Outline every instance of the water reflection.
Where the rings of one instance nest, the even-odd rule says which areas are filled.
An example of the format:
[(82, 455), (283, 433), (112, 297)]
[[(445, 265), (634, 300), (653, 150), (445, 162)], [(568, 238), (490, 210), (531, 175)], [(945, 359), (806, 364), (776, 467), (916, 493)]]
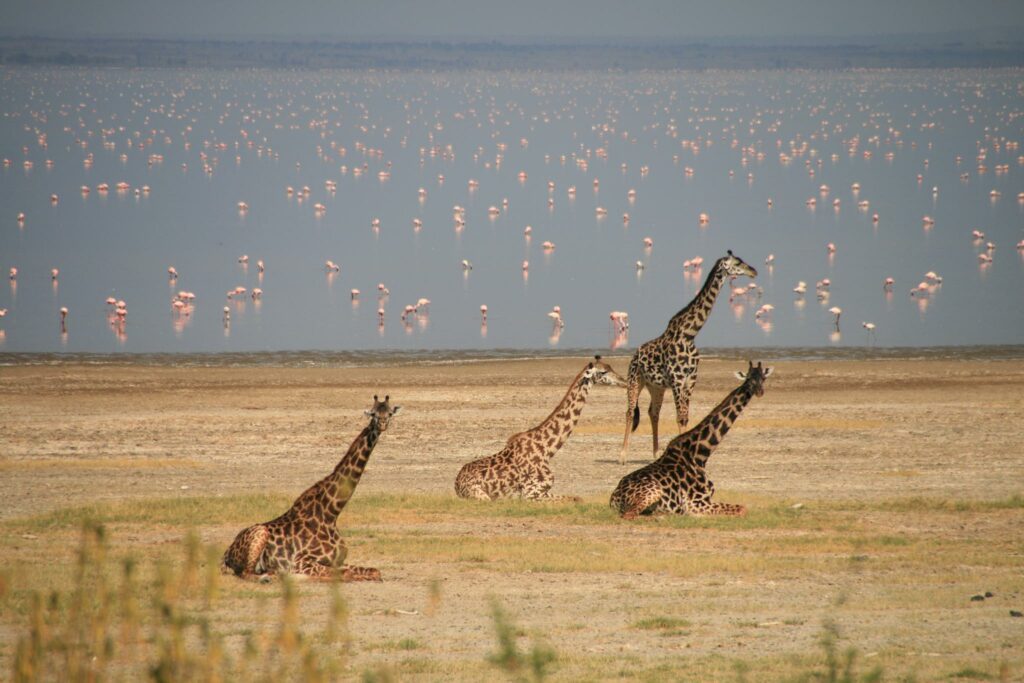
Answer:
[[(1019, 186), (1019, 74), (1014, 70), (808, 73), (430, 73), (119, 70), (8, 67), (0, 77), (1, 215), (0, 266), (11, 274), (3, 292), (5, 350), (205, 351), (287, 349), (627, 347), (626, 329), (601, 332), (609, 308), (630, 310), (634, 344), (654, 337), (702, 285), (709, 264), (729, 249), (767, 264), (753, 289), (727, 288), (700, 335), (703, 346), (758, 345), (809, 346), (831, 344), (917, 345), (1018, 342), (1024, 335), (1024, 301), (1000, 294), (1022, 290), (1024, 245), (1017, 234), (1024, 202)], [(401, 326), (385, 326), (389, 300), (378, 291), (378, 316), (360, 315), (360, 296), (383, 279), (405, 301), (436, 300), (434, 315), (416, 304)], [(879, 327), (823, 342), (820, 332), (834, 304)], [(537, 311), (556, 297), (573, 315), (570, 327), (536, 325)], [(101, 302), (110, 293), (133, 300), (131, 341), (124, 314)], [(806, 308), (805, 289), (791, 294), (792, 283), (825, 281), (832, 286), (814, 290), (821, 307)], [(491, 336), (474, 309), (482, 300), (503, 313)], [(181, 297), (177, 273), (199, 303), (230, 293), (224, 313)], [(74, 314), (74, 337), (53, 329), (53, 316), (65, 304)], [(1018, 259), (1003, 257), (1004, 245), (1017, 245)]]

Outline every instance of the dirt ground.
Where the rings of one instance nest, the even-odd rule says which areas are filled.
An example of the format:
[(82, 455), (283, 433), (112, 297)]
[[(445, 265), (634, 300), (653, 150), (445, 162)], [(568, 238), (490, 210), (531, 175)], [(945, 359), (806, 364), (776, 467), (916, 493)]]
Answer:
[[(797, 675), (816, 654), (824, 620), (839, 624), (843, 646), (856, 647), (863, 661), (918, 680), (976, 675), (1024, 680), (1024, 620), (1007, 615), (1024, 607), (1024, 370), (1019, 361), (937, 360), (783, 361), (712, 457), (709, 468), (722, 500), (748, 504), (750, 522), (714, 521), (686, 527), (655, 519), (629, 523), (593, 512), (501, 516), (445, 506), (462, 463), (498, 450), (509, 435), (535, 425), (554, 408), (585, 358), (346, 367), (194, 367), (66, 364), (0, 367), (0, 560), (14, 584), (39, 585), (32, 568), (45, 557), (38, 533), (25, 534), (19, 524), (70, 506), (272, 493), (291, 499), (330, 470), (361, 428), (374, 394), (387, 394), (404, 409), (383, 437), (339, 526), (350, 545), (349, 562), (380, 567), (384, 583), (347, 586), (355, 672), (386, 666), (401, 678), (482, 677), (494, 645), (489, 600), (498, 598), (526, 634), (552, 644), (560, 656), (554, 672), (563, 680), (608, 678), (736, 680), (735, 661), (745, 662), (752, 680)], [(623, 389), (596, 386), (573, 436), (554, 461), (555, 493), (581, 496), (590, 506), (603, 505), (621, 476), (651, 460), (651, 436), (645, 413), (624, 467), (617, 463), (625, 422)], [(739, 361), (705, 360), (690, 408), (697, 421), (735, 385)], [(150, 527), (129, 521), (111, 525), (118, 548), (157, 556), (185, 531), (170, 524)], [(205, 522), (194, 523), (204, 542), (225, 547), (241, 527), (260, 519)], [(252, 593), (277, 589), (233, 584), (224, 576), (230, 620), (256, 608)], [(302, 603), (313, 621), (323, 614), (326, 592), (306, 583)], [(18, 616), (7, 614), (0, 653), (10, 656)], [(661, 425), (664, 445), (675, 432), (672, 402), (666, 400)], [(428, 587), (438, 582), (441, 597), (437, 611), (428, 610)], [(799, 519), (764, 517), (768, 509), (802, 515)], [(609, 362), (625, 376), (629, 359), (618, 356)], [(418, 513), (418, 500), (436, 506), (435, 514)], [(50, 537), (67, 543), (74, 534), (56, 529)], [(971, 603), (971, 595), (989, 590), (993, 597)]]

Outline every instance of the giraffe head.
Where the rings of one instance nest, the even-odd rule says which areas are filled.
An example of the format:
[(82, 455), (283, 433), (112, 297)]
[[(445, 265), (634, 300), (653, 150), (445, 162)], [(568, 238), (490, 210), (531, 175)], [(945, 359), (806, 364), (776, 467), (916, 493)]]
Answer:
[(602, 361), (600, 355), (596, 355), (593, 361), (588, 364), (581, 374), (581, 384), (590, 383), (611, 386), (626, 386), (626, 380), (613, 370), (610, 365)]
[(728, 250), (726, 256), (719, 260), (718, 264), (727, 276), (733, 277), (746, 276), (753, 278), (757, 276), (757, 271), (737, 256), (735, 256), (731, 250)]
[(367, 416), (370, 417), (370, 425), (376, 424), (378, 431), (382, 433), (387, 430), (391, 420), (401, 409), (401, 406), (391, 406), (389, 402), (390, 397), (386, 395), (384, 400), (381, 402), (375, 394), (373, 407), (369, 410), (364, 411)]
[(744, 380), (743, 386), (748, 388), (750, 394), (759, 397), (763, 396), (764, 392), (764, 382), (767, 377), (771, 375), (773, 371), (773, 367), (763, 367), (761, 361), (755, 366), (751, 361), (747, 361), (749, 366), (747, 372), (737, 371), (735, 374), (738, 379)]

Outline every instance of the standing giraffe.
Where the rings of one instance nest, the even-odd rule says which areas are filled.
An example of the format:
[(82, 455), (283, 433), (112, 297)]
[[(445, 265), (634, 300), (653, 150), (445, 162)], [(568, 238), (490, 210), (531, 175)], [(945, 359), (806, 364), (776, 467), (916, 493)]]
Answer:
[(355, 439), (332, 473), (312, 486), (299, 496), (287, 512), (273, 520), (248, 527), (239, 533), (224, 555), (221, 569), (223, 573), (232, 573), (244, 579), (257, 578), (267, 580), (274, 575), (285, 573), (319, 579), (327, 579), (339, 576), (343, 581), (382, 580), (378, 569), (343, 565), (348, 550), (336, 527), (337, 518), (353, 494), (377, 441), (402, 407), (389, 405), (389, 395), (381, 403), (375, 394), (373, 408), (365, 412), (370, 418), (369, 423)]
[(672, 317), (662, 335), (641, 345), (633, 355), (628, 369), (626, 427), (624, 440), (620, 455), (620, 464), (625, 464), (630, 435), (639, 425), (639, 397), (642, 389), (647, 388), (651, 398), (648, 412), (652, 427), (654, 456), (658, 455), (658, 423), (665, 390), (672, 389), (679, 428), (682, 432), (688, 424), (689, 399), (696, 381), (699, 352), (692, 342), (705, 323), (726, 277), (748, 276), (754, 278), (758, 272), (730, 251), (716, 262), (700, 291), (690, 303)]
[(747, 373), (737, 372), (736, 376), (745, 381), (734, 390), (695, 427), (673, 439), (659, 459), (623, 477), (611, 496), (610, 505), (626, 519), (633, 519), (642, 514), (666, 512), (699, 516), (708, 515), (724, 515), (737, 516), (746, 514), (746, 506), (711, 502), (715, 490), (713, 482), (706, 475), (707, 460), (753, 396), (764, 396), (764, 379), (772, 374), (773, 367), (763, 368), (760, 361), (756, 367), (750, 362)]
[(626, 381), (596, 355), (594, 361), (590, 362), (573, 380), (566, 394), (551, 414), (535, 428), (510, 436), (504, 448), (496, 454), (471, 461), (462, 467), (455, 480), (455, 489), (458, 497), (484, 500), (516, 496), (534, 500), (556, 500), (565, 498), (550, 495), (553, 482), (550, 460), (569, 438), (582, 413), (590, 389), (593, 384), (624, 386)]

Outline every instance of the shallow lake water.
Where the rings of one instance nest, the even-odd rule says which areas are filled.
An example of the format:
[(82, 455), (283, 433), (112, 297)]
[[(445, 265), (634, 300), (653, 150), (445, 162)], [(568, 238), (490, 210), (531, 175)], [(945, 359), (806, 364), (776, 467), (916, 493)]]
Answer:
[[(699, 347), (912, 347), (1019, 344), (1024, 338), (1024, 207), (1020, 139), (1024, 134), (1024, 79), (1020, 70), (793, 72), (451, 72), (55, 69), (3, 68), (0, 80), (0, 310), (0, 352), (185, 353), (320, 350), (328, 351), (631, 348), (661, 333), (669, 317), (691, 300), (716, 261), (729, 248), (760, 272), (725, 286), (698, 341)], [(629, 313), (629, 334), (615, 335), (608, 315), (615, 310)], [(125, 301), (123, 321), (106, 298)], [(704, 259), (703, 270), (684, 269), (684, 261)], [(827, 296), (817, 296), (815, 284), (829, 279)], [(559, 305), (564, 328), (547, 315)], [(422, 298), (431, 304), (403, 317)], [(179, 291), (195, 294), (174, 307)], [(739, 295), (732, 287), (757, 286)]]

